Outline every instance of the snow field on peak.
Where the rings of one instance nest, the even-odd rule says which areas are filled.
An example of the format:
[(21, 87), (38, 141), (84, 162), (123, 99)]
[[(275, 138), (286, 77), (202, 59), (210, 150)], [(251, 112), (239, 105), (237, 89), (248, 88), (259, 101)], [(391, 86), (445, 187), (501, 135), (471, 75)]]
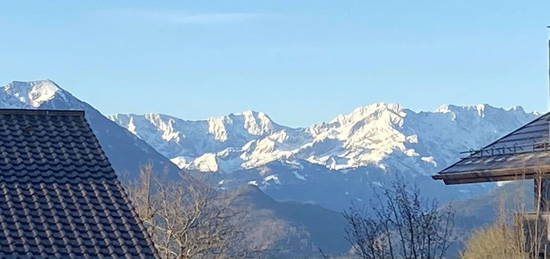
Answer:
[(15, 108), (37, 108), (46, 102), (53, 99), (54, 97), (59, 96), (66, 100), (63, 90), (51, 80), (41, 80), (37, 81), (26, 82), (16, 81), (10, 83), (2, 88), (3, 93), (1, 102), (4, 106)]

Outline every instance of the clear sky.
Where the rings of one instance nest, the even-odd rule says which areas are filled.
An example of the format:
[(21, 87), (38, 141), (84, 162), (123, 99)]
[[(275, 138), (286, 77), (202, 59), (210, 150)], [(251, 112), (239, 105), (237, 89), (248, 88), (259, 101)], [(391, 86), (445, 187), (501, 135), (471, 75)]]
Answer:
[(337, 114), (349, 112), (356, 107), (376, 102), (397, 102), (415, 110), (433, 110), (441, 104), (468, 104), (486, 103), (505, 107), (521, 105), (528, 110), (548, 111), (546, 25), (550, 24), (550, 0), (515, 1), (497, 0), (401, 0), (322, 1), (276, 0), (141, 1), (137, 0), (95, 1), (26, 0), (22, 1), (3, 1), (0, 8), (0, 85), (15, 80), (53, 79), (61, 86), (105, 113), (129, 113), (160, 112), (188, 119), (199, 119), (251, 109), (266, 112), (277, 122), (293, 126), (305, 126), (311, 123), (329, 120)]

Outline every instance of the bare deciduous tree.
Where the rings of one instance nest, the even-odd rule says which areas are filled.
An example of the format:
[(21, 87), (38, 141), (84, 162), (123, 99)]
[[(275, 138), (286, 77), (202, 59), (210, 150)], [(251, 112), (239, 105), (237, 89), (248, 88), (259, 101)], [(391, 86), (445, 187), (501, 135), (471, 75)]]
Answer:
[(371, 203), (371, 207), (361, 209), (354, 205), (343, 214), (348, 223), (346, 230), (346, 237), (353, 248), (353, 252), (362, 258), (372, 259), (393, 258), (410, 258), (421, 259), (443, 258), (449, 246), (452, 234), (454, 214), (451, 209), (441, 210), (435, 201), (422, 199), (418, 188), (409, 186), (398, 179), (392, 183), (391, 187), (382, 189), (382, 192), (378, 194), (376, 200)]
[(152, 166), (148, 165), (141, 169), (141, 176), (139, 181), (131, 185), (128, 192), (135, 208), (151, 237), (161, 257), (166, 258), (211, 258), (246, 257), (246, 250), (244, 245), (239, 242), (243, 240), (244, 234), (236, 224), (239, 213), (233, 210), (229, 205), (230, 201), (224, 196), (220, 196), (207, 187), (190, 184), (183, 186), (181, 184), (161, 182), (154, 176)]

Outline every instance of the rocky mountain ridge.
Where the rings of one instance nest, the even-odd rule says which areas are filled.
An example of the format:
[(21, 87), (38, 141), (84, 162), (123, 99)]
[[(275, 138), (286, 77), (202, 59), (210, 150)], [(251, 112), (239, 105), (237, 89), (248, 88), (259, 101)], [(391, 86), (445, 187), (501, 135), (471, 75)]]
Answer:
[(212, 184), (222, 189), (236, 188), (244, 184), (256, 185), (274, 198), (314, 202), (339, 211), (351, 200), (366, 200), (371, 196), (370, 185), (383, 185), (386, 180), (398, 174), (404, 175), (407, 180), (422, 182), (423, 188), (433, 191), (432, 195), (450, 198), (461, 196), (467, 197), (483, 191), (493, 185), (472, 185), (450, 188), (456, 191), (446, 192), (439, 183), (434, 182), (429, 176), (458, 159), (460, 152), (478, 148), (535, 118), (538, 114), (526, 112), (520, 107), (498, 108), (486, 104), (470, 106), (443, 105), (433, 112), (417, 112), (397, 104), (378, 103), (358, 108), (347, 114), (340, 115), (329, 121), (302, 128), (290, 128), (272, 121), (267, 114), (251, 111), (199, 121), (188, 121), (161, 114), (147, 114), (143, 115), (121, 114), (108, 116), (114, 121), (148, 143), (185, 171), (207, 179)]

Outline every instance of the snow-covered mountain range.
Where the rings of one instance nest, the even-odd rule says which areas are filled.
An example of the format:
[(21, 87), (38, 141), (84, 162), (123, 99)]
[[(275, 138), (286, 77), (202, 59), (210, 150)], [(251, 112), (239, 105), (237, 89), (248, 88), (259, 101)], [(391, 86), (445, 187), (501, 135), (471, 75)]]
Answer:
[[(108, 117), (152, 146), (187, 172), (200, 172), (221, 188), (231, 188), (247, 183), (256, 185), (274, 197), (282, 199), (296, 199), (318, 202), (335, 209), (346, 199), (354, 198), (361, 200), (369, 197), (367, 184), (380, 184), (388, 174), (399, 173), (425, 182), (425, 189), (436, 188), (437, 184), (428, 177), (460, 157), (460, 152), (481, 147), (533, 118), (538, 114), (525, 112), (521, 107), (497, 108), (485, 104), (472, 106), (444, 105), (432, 112), (416, 112), (396, 104), (377, 103), (355, 109), (349, 114), (340, 115), (329, 121), (302, 128), (291, 128), (276, 123), (265, 113), (250, 111), (199, 121), (189, 121), (162, 114), (135, 115), (131, 114), (116, 114)], [(342, 197), (328, 205), (326, 194), (335, 191)], [(464, 193), (475, 193), (480, 185), (463, 187), (457, 191)]]
[(293, 128), (282, 126), (274, 122), (264, 113), (251, 111), (199, 121), (188, 121), (165, 115), (152, 113), (143, 115), (115, 114), (108, 117), (148, 143), (183, 169), (210, 172), (231, 173), (238, 170), (256, 168), (278, 160), (291, 163), (302, 160), (334, 170), (341, 170), (373, 165), (382, 169), (406, 171), (417, 174), (431, 174), (437, 169), (457, 159), (459, 152), (482, 146), (527, 121), (534, 118), (535, 114), (526, 112), (520, 107), (505, 109), (484, 105), (464, 107), (449, 105), (442, 106), (434, 112), (417, 112), (404, 108), (397, 104), (379, 103), (358, 108), (348, 114), (338, 116), (332, 120), (304, 128)]

